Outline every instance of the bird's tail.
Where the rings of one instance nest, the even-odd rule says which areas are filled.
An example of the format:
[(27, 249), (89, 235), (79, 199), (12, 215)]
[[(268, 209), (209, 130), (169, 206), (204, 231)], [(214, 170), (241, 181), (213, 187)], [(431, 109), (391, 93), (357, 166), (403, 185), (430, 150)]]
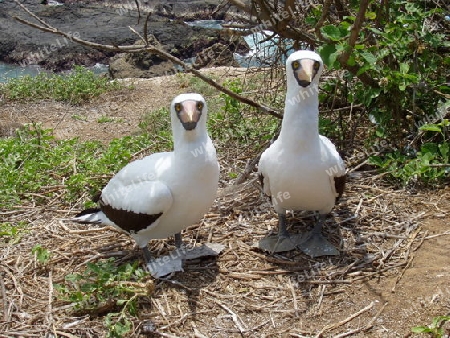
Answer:
[(82, 211), (73, 218), (71, 220), (78, 223), (87, 224), (97, 224), (110, 225), (114, 225), (100, 209), (96, 208), (90, 208)]

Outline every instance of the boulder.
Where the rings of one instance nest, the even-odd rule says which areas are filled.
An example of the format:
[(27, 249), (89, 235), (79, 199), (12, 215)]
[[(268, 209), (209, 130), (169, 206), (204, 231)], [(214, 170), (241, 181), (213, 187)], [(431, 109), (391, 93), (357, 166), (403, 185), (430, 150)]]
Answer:
[[(141, 52), (132, 54), (122, 53), (117, 55), (110, 59), (109, 68), (109, 73), (112, 78), (150, 78), (172, 74), (176, 72), (173, 63), (158, 56), (147, 52)], [(154, 35), (150, 35), (148, 38), (149, 43), (161, 49), (165, 49), (159, 42)], [(142, 45), (145, 43), (141, 40), (138, 40), (134, 45)]]
[(208, 47), (201, 51), (196, 55), (195, 63), (193, 64), (194, 68), (198, 69), (207, 67), (224, 66), (228, 66), (239, 67), (239, 64), (234, 60), (233, 53), (229, 45), (221, 42), (218, 42), (209, 47)]

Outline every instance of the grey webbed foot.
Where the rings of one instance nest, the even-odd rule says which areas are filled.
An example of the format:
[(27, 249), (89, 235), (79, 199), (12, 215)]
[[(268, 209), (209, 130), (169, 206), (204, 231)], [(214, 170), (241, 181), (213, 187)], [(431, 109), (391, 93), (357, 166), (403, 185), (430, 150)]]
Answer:
[(272, 253), (284, 252), (293, 250), (296, 248), (297, 244), (293, 241), (291, 237), (280, 237), (277, 235), (273, 235), (264, 238), (259, 241), (258, 247), (263, 250)]
[(298, 243), (298, 248), (306, 254), (314, 258), (322, 256), (334, 256), (340, 254), (336, 247), (331, 244), (321, 233), (322, 227), (326, 217), (325, 215), (319, 215), (319, 221), (312, 230), (304, 235), (304, 240)]
[(286, 223), (286, 216), (283, 214), (279, 214), (279, 230), (277, 235), (268, 236), (260, 240), (257, 246), (261, 249), (268, 252), (273, 253), (283, 252), (290, 251), (296, 249), (298, 242), (298, 235), (290, 235), (287, 230)]
[(146, 246), (142, 248), (142, 251), (145, 262), (147, 264), (152, 261), (153, 258), (151, 253), (150, 252), (150, 251), (147, 246)]
[(174, 236), (175, 240), (175, 245), (177, 249), (181, 248), (183, 241), (182, 243), (182, 238), (181, 231), (180, 233), (176, 233)]

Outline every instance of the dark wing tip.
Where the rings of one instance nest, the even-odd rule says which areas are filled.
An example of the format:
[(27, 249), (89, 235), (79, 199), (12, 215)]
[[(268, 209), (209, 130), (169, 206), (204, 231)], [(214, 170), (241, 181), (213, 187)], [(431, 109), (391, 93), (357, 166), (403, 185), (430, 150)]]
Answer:
[(80, 217), (88, 214), (92, 214), (102, 211), (98, 208), (89, 208), (87, 209), (86, 209), (82, 211), (76, 215), (74, 216), (76, 217)]
[(109, 205), (101, 203), (101, 210), (106, 216), (110, 220), (123, 230), (127, 232), (137, 232), (141, 230), (145, 229), (156, 221), (162, 214), (162, 212), (157, 214), (151, 214), (139, 213), (131, 211), (120, 209), (116, 209)]
[(93, 196), (92, 197), (92, 201), (97, 203), (98, 202), (99, 202), (101, 195), (101, 193), (103, 192), (99, 191)]
[(346, 173), (345, 175), (337, 177), (334, 177), (335, 187), (335, 189), (338, 195), (336, 198), (335, 203), (337, 203), (343, 194), (345, 187), (347, 175)]
[(261, 185), (262, 189), (264, 189), (264, 177), (262, 173), (258, 173), (260, 174), (258, 175), (259, 181)]

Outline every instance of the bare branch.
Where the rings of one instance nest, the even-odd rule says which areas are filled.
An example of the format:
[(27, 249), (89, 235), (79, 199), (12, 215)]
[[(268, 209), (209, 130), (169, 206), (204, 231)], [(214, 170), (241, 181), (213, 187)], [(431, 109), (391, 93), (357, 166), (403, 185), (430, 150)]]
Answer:
[[(360, 7), (354, 23), (352, 26), (348, 43), (349, 48), (346, 48), (342, 54), (337, 58), (342, 67), (349, 70), (353, 74), (357, 74), (360, 68), (359, 66), (355, 65), (351, 66), (347, 64), (350, 56), (353, 51), (365, 18), (365, 14), (369, 4), (369, 0), (362, 0), (360, 3)], [(358, 75), (358, 78), (364, 83), (374, 88), (378, 88), (379, 86), (377, 81), (365, 73)]]
[(340, 55), (339, 60), (342, 64), (346, 64), (353, 50), (357, 40), (364, 21), (365, 15), (367, 9), (369, 4), (369, 0), (361, 0), (360, 7), (354, 23), (351, 28), (350, 33), (348, 44), (350, 48), (346, 48), (344, 52)]
[(134, 0), (137, 8), (138, 14), (138, 25), (140, 22), (141, 15), (139, 2), (138, 0)]
[[(212, 79), (176, 57), (157, 47), (152, 45), (117, 46), (100, 44), (78, 38), (51, 26), (42, 20), (38, 20), (43, 24), (40, 25), (18, 17), (14, 16), (14, 19), (22, 23), (40, 30), (63, 36), (73, 41), (85, 46), (101, 50), (112, 52), (131, 53), (146, 52), (155, 54), (180, 66), (187, 72), (192, 74), (222, 92), (239, 101), (255, 108), (261, 112), (282, 119), (282, 114), (277, 110), (262, 104), (242, 95), (235, 93), (229, 89), (221, 85)], [(21, 6), (19, 7), (26, 8), (17, 1), (19, 0), (13, 0)], [(33, 17), (37, 17), (28, 10), (27, 10)]]
[[(284, 3), (284, 12), (280, 14), (278, 6), (273, 6), (266, 0), (251, 0), (250, 5), (246, 5), (240, 0), (228, 0), (228, 2), (234, 5), (246, 13), (249, 17), (249, 24), (254, 26), (258, 25), (250, 19), (255, 16), (264, 29), (272, 31), (279, 35), (282, 38), (294, 40), (294, 48), (298, 48), (298, 42), (303, 42), (307, 43), (313, 48), (317, 47), (321, 42), (329, 42), (321, 33), (320, 29), (329, 16), (332, 0), (324, 0), (322, 15), (313, 30), (317, 38), (316, 38), (304, 27), (293, 27), (294, 20), (289, 20), (292, 14), (286, 15), (295, 9), (297, 14), (299, 9), (292, 6), (295, 1), (287, 0)], [(366, 11), (370, 0), (362, 0), (360, 4), (359, 10), (353, 26), (352, 25), (350, 36), (348, 42), (349, 47), (337, 58), (341, 66), (359, 78), (359, 80), (365, 84), (374, 88), (379, 88), (378, 81), (366, 73), (358, 74), (361, 67), (357, 65), (348, 65), (348, 61), (356, 43), (363, 25)], [(347, 12), (346, 7), (338, 0), (336, 0), (340, 9), (340, 15)], [(287, 20), (280, 20), (279, 18), (288, 16)], [(249, 31), (252, 32), (252, 27)], [(279, 2), (272, 2), (275, 4)]]
[(50, 28), (52, 27), (43, 20), (29, 10), (17, 0), (14, 0), (15, 3), (19, 5), (19, 7), (20, 7), (31, 16), (41, 23), (43, 25), (48, 28)]
[(133, 27), (129, 26), (127, 27), (134, 33), (147, 45), (148, 45), (148, 41), (143, 37), (141, 36), (139, 32), (136, 31)]
[(325, 0), (324, 3), (321, 17), (317, 23), (314, 29), (315, 29), (316, 36), (317, 36), (322, 40), (326, 41), (320, 30), (329, 14), (329, 12), (331, 4), (331, 0)]
[(152, 14), (152, 12), (149, 12), (147, 15), (146, 19), (144, 23), (144, 29), (143, 27), (144, 31), (143, 33), (144, 35), (144, 41), (146, 45), (149, 45), (148, 38), (148, 21), (150, 17)]

